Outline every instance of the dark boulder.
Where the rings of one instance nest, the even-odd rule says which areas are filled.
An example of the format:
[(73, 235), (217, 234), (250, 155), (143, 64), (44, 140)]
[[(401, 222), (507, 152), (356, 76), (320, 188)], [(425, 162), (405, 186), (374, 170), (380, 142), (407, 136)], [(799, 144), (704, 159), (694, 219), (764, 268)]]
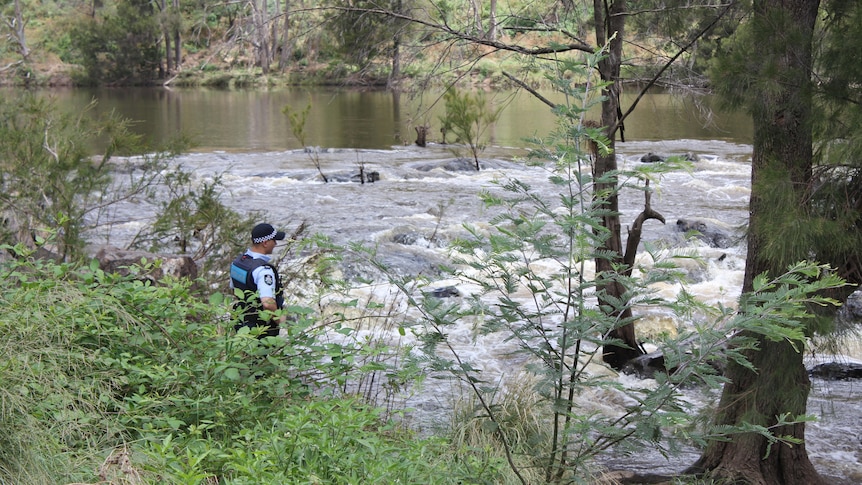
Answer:
[(667, 374), (668, 372), (665, 366), (665, 360), (663, 352), (658, 351), (638, 356), (628, 361), (621, 370), (622, 373), (636, 376), (647, 379), (652, 378), (657, 372)]
[(842, 306), (839, 311), (839, 315), (842, 320), (849, 323), (862, 323), (862, 290), (857, 290), (850, 294)]
[(676, 225), (676, 231), (693, 235), (706, 243), (711, 247), (725, 249), (734, 245), (736, 240), (730, 228), (726, 227), (722, 227), (721, 223), (705, 219), (678, 219)]
[[(640, 163), (654, 163), (663, 162), (667, 161), (669, 157), (662, 155), (657, 154), (649, 152), (640, 158)], [(680, 155), (673, 155), (672, 157), (690, 162), (696, 162), (700, 161), (700, 157), (695, 153), (691, 152), (687, 152)]]
[[(381, 179), (379, 171), (366, 171), (362, 169), (358, 172), (346, 171), (327, 173), (327, 181), (334, 183), (359, 183), (361, 184), (379, 182)], [(305, 180), (311, 180), (318, 177), (320, 175), (315, 174), (306, 177)]]
[(649, 152), (641, 157), (640, 161), (643, 163), (653, 163), (662, 162), (666, 160), (664, 156), (656, 154)]
[(858, 379), (862, 378), (862, 364), (854, 363), (847, 363), (831, 362), (814, 366), (809, 372), (811, 376), (826, 380), (837, 380)]
[(421, 241), (425, 241), (425, 237), (422, 233), (414, 231), (409, 232), (401, 233), (394, 234), (391, 239), (395, 243), (408, 246), (417, 245)]
[(457, 297), (461, 296), (460, 291), (454, 286), (445, 286), (447, 287), (436, 288), (430, 291), (425, 293), (425, 295), (437, 298), (444, 298)]

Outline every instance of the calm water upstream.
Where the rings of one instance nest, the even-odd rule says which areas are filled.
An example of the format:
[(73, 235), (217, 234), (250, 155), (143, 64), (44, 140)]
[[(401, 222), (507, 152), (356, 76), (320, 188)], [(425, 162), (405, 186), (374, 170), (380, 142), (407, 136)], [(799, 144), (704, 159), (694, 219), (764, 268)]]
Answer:
[[(444, 112), (438, 93), (426, 93), (420, 96), (399, 95), (387, 92), (315, 88), (260, 91), (234, 91), (199, 89), (125, 89), (55, 90), (42, 92), (56, 98), (60, 105), (76, 111), (97, 99), (96, 113), (114, 112), (129, 119), (139, 121), (134, 130), (156, 140), (173, 136), (182, 131), (192, 137), (200, 151), (224, 150), (240, 152), (282, 150), (303, 146), (292, 134), (287, 117), (281, 110), (286, 106), (300, 111), (310, 104), (311, 110), (307, 119), (305, 145), (335, 148), (366, 148), (377, 149), (412, 143), (415, 139), (414, 127), (423, 124), (431, 125), (430, 139), (439, 140), (439, 118)], [(667, 93), (647, 94), (626, 124), (626, 136), (628, 140), (707, 139), (751, 143), (751, 124), (745, 115), (730, 113), (709, 114), (689, 100)], [(502, 146), (523, 146), (526, 137), (547, 135), (554, 127), (555, 120), (545, 105), (526, 92), (486, 93), (489, 104), (503, 110), (500, 119), (489, 131), (490, 144)], [(562, 102), (561, 98), (553, 93), (543, 93), (555, 103)], [(624, 104), (634, 101), (634, 93), (624, 97)], [(707, 108), (715, 105), (708, 97), (702, 102)]]
[[(184, 131), (197, 142), (194, 151), (175, 160), (202, 180), (221, 174), (227, 190), (229, 205), (240, 211), (265, 210), (270, 222), (290, 228), (307, 219), (313, 231), (330, 236), (336, 242), (360, 241), (376, 245), (386, 261), (403, 274), (425, 273), (445, 257), (445, 248), (436, 242), (463, 235), (462, 223), (484, 224), (493, 215), (481, 206), (476, 194), (481, 190), (499, 190), (495, 182), (512, 176), (550, 195), (554, 193), (544, 170), (517, 163), (526, 136), (545, 135), (554, 128), (554, 119), (547, 107), (527, 94), (499, 93), (487, 95), (504, 111), (493, 129), (481, 172), (446, 169), (445, 164), (455, 158), (453, 147), (435, 144), (423, 149), (412, 145), (415, 125), (430, 123), (435, 141), (442, 108), (433, 96), (395, 98), (391, 93), (337, 90), (233, 91), (166, 89), (88, 91), (51, 91), (60, 105), (79, 110), (97, 98), (96, 112), (112, 111), (139, 122), (134, 129), (157, 141)], [(669, 223), (647, 222), (645, 239), (668, 242), (675, 248), (700, 255), (704, 264), (690, 268), (688, 290), (705, 301), (733, 306), (739, 293), (744, 266), (744, 246), (737, 241), (719, 249), (698, 241), (683, 242), (675, 226), (678, 219), (699, 218), (731, 231), (745, 222), (749, 195), (751, 123), (740, 114), (721, 114), (710, 119), (697, 106), (667, 94), (648, 95), (626, 125), (627, 142), (618, 145), (618, 156), (622, 167), (636, 167), (645, 153), (698, 155), (692, 170), (664, 176), (651, 203)], [(862, 383), (814, 381), (809, 411), (821, 420), (808, 426), (808, 449), (817, 467), (837, 484), (862, 483)], [(494, 335), (474, 339), (471, 324), (452, 331), (450, 338), (463, 357), (482, 367), (485, 378), (505, 377), (520, 363), (510, 360), (511, 344)], [(120, 245), (150, 220), (154, 207), (144, 200), (117, 209), (112, 222), (96, 235), (102, 240)], [(444, 420), (458, 392), (429, 388), (407, 401), (422, 421)], [(654, 472), (676, 472), (695, 460), (696, 450), (668, 461), (648, 453), (618, 461), (615, 466)], [(311, 102), (304, 144), (292, 135), (282, 108), (302, 109)], [(354, 288), (356, 296), (390, 303), (395, 299), (393, 289), (382, 283)], [(643, 205), (642, 195), (628, 194), (622, 199), (623, 224), (630, 224)], [(320, 147), (321, 169), (337, 182), (323, 184), (303, 145)], [(363, 185), (346, 181), (358, 172), (359, 163), (380, 175), (379, 182)], [(862, 351), (858, 341), (851, 341), (843, 356), (825, 356), (830, 359), (861, 361)], [(439, 280), (433, 286), (455, 285), (464, 294), (474, 289), (460, 281)], [(669, 298), (679, 291), (679, 285), (655, 288)], [(391, 335), (393, 342), (403, 342), (404, 337)], [(626, 376), (619, 377), (624, 384), (634, 384)]]

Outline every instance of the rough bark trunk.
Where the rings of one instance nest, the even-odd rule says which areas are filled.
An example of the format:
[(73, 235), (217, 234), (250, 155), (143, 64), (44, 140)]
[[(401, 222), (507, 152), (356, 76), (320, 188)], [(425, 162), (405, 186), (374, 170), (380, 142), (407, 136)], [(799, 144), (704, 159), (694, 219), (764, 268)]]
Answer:
[[(762, 224), (776, 208), (765, 202), (769, 190), (781, 190), (793, 196), (794, 203), (801, 207), (811, 172), (812, 154), (810, 75), (812, 63), (812, 36), (820, 0), (759, 0), (754, 3), (754, 26), (770, 43), (757, 53), (759, 66), (776, 80), (771, 89), (757, 93), (752, 109), (754, 132), (748, 249), (743, 293), (751, 291), (754, 277), (763, 272), (777, 273), (786, 269), (781, 264), (788, 256), (767, 254), (769, 239), (781, 236), (762, 230)], [(729, 365), (726, 375), (731, 381), (724, 388), (715, 423), (721, 425), (739, 425), (746, 422), (769, 426), (776, 424), (776, 416), (786, 413), (796, 416), (805, 413), (810, 384), (802, 359), (802, 353), (787, 342), (773, 342), (759, 337), (759, 350), (746, 353), (758, 372), (752, 372), (738, 364)], [(712, 442), (690, 471), (724, 479), (756, 485), (810, 485), (823, 483), (809, 459), (804, 445), (769, 444), (765, 437), (754, 433), (736, 436), (731, 442)], [(804, 422), (773, 429), (774, 433), (804, 440)], [(759, 83), (765, 75), (754, 74)], [(801, 349), (805, 342), (794, 342)]]
[[(753, 372), (737, 364), (728, 365), (727, 376), (733, 381), (725, 386), (718, 410), (717, 423), (735, 425), (745, 422), (767, 426), (775, 425), (775, 417), (783, 414), (800, 415), (805, 413), (810, 382), (802, 361), (802, 354), (785, 341), (773, 342), (764, 340), (760, 342), (760, 350), (747, 355), (759, 372)], [(762, 435), (752, 433), (737, 436), (730, 442), (712, 442), (703, 455), (690, 471), (697, 473), (709, 472), (710, 477), (754, 485), (811, 485), (824, 484), (809, 460), (804, 442), (793, 446), (776, 442), (772, 447)], [(804, 440), (804, 422), (772, 429), (776, 435), (785, 435)]]
[[(609, 43), (607, 57), (600, 62), (598, 67), (602, 80), (612, 82), (603, 93), (606, 98), (602, 103), (602, 115), (601, 124), (606, 127), (612, 153), (604, 157), (598, 153), (594, 165), (594, 177), (599, 178), (618, 169), (614, 149), (617, 132), (620, 131), (620, 76), (626, 5), (625, 0), (615, 0), (609, 3), (602, 0), (594, 0), (594, 20), (597, 42), (600, 46)], [(596, 258), (596, 273), (611, 277), (608, 283), (603, 285), (601, 290), (614, 297), (621, 297), (626, 289), (612, 277), (615, 264), (622, 263), (624, 255), (621, 238), (622, 227), (620, 222), (618, 197), (616, 193), (617, 180), (615, 176), (610, 182), (596, 184), (595, 193), (610, 193), (604, 208), (610, 212), (604, 217), (603, 226), (612, 233), (601, 249), (615, 255), (613, 259), (603, 258)], [(643, 354), (636, 340), (634, 325), (630, 322), (610, 331), (606, 337), (620, 340), (623, 345), (606, 345), (603, 350), (603, 360), (616, 369), (621, 369), (627, 361)], [(625, 323), (632, 317), (629, 307), (613, 313)]]

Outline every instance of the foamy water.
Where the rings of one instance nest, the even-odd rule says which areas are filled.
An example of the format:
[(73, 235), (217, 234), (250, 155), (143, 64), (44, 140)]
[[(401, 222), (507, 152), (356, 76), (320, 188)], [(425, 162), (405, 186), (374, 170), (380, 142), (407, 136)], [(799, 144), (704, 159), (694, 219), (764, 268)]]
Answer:
[[(482, 155), (483, 171), (427, 170), (428, 164), (443, 163), (455, 158), (449, 146), (395, 147), (391, 150), (344, 150), (319, 152), (320, 169), (337, 183), (323, 183), (309, 153), (304, 150), (263, 153), (195, 153), (180, 157), (177, 162), (203, 180), (223, 173), (231, 207), (239, 211), (264, 210), (270, 222), (290, 230), (304, 220), (310, 224), (311, 231), (329, 236), (335, 243), (361, 242), (377, 246), (380, 254), (396, 271), (406, 274), (424, 274), (446, 258), (446, 241), (464, 235), (465, 222), (485, 229), (492, 214), (484, 209), (477, 196), (479, 190), (500, 191), (494, 182), (512, 177), (552, 194), (546, 171), (516, 163), (520, 150), (490, 148)], [(656, 245), (664, 244), (684, 258), (678, 260), (690, 278), (686, 289), (707, 303), (735, 307), (744, 273), (744, 245), (739, 241), (720, 249), (698, 241), (684, 242), (675, 222), (679, 219), (699, 219), (732, 232), (746, 222), (750, 176), (750, 146), (716, 141), (679, 140), (658, 142), (635, 142), (617, 145), (621, 168), (638, 166), (641, 156), (649, 152), (667, 155), (696, 154), (699, 159), (689, 171), (667, 174), (655, 188), (651, 206), (665, 217), (667, 224), (649, 220), (644, 226), (643, 241)], [(846, 480), (862, 479), (861, 427), (862, 407), (858, 383), (814, 381), (809, 411), (821, 420), (807, 426), (808, 450), (820, 472)], [(463, 358), (482, 366), (484, 376), (491, 381), (511, 378), (523, 362), (514, 356), (515, 345), (499, 335), (479, 336), (472, 321), (451, 331), (448, 338)], [(457, 393), (448, 383), (429, 381), (424, 391), (408, 400), (418, 419), (445, 420)], [(386, 303), (402, 312), (409, 311), (393, 287), (383, 282), (354, 288), (354, 297)], [(129, 221), (112, 227), (111, 241), (122, 241), (148, 222), (139, 204), (120, 210), (116, 219)], [(644, 454), (643, 470), (679, 471), (698, 457), (693, 449), (670, 462)], [(621, 199), (622, 224), (630, 224), (643, 207), (643, 195), (626, 192)], [(664, 325), (679, 325), (660, 310), (644, 309), (643, 332), (660, 332)], [(377, 171), (381, 179), (372, 185), (347, 182), (363, 164), (365, 172)], [(858, 341), (849, 341), (842, 356), (818, 356), (847, 361), (862, 361)], [(463, 295), (477, 290), (460, 280), (434, 280), (429, 288), (457, 287)], [(671, 300), (682, 287), (677, 283), (655, 286), (656, 293)], [(393, 344), (410, 343), (410, 337), (394, 333), (388, 337)], [(615, 412), (614, 399), (602, 396), (607, 412)], [(549, 263), (535, 262), (536, 271), (554, 271)], [(587, 399), (581, 404), (599, 406), (595, 400)], [(627, 459), (629, 466), (636, 469), (639, 463)], [(374, 329), (363, 328), (361, 332), (375, 333)], [(637, 261), (647, 263), (645, 253)], [(634, 378), (619, 376), (624, 383)]]

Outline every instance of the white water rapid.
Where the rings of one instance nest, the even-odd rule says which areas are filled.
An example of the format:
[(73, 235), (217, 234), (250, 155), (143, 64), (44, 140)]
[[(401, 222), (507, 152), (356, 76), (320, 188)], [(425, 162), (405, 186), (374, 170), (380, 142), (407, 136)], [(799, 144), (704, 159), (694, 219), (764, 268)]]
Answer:
[[(258, 153), (194, 153), (181, 156), (177, 162), (203, 180), (221, 173), (230, 196), (228, 204), (237, 211), (263, 210), (269, 222), (290, 230), (305, 219), (313, 232), (327, 235), (337, 243), (359, 241), (378, 246), (385, 260), (403, 273), (418, 274), (445, 257), (445, 247), (428, 241), (443, 241), (462, 232), (461, 223), (483, 224), (490, 219), (477, 197), (479, 190), (497, 190), (492, 181), (510, 177), (551, 191), (546, 172), (515, 161), (521, 150), (491, 147), (482, 154), (482, 171), (429, 168), (456, 159), (449, 147), (439, 145), (422, 148), (412, 146), (394, 147), (390, 150), (321, 150), (319, 167), (333, 182), (323, 184), (307, 150)], [(698, 160), (689, 171), (664, 175), (652, 199), (652, 206), (666, 218), (667, 225), (648, 220), (644, 228), (645, 241), (674, 241), (704, 258), (689, 291), (706, 301), (733, 307), (739, 294), (744, 268), (744, 246), (736, 239), (724, 239), (718, 248), (699, 241), (684, 243), (676, 224), (679, 219), (701, 219), (732, 234), (747, 220), (751, 146), (716, 141), (680, 140), (675, 141), (622, 143), (617, 146), (621, 168), (635, 166), (647, 152), (665, 155), (697, 154)], [(808, 411), (820, 420), (807, 426), (808, 450), (818, 470), (838, 483), (862, 483), (862, 382), (814, 380)], [(473, 341), (471, 327), (451, 334), (466, 358), (485, 366), (485, 375), (504, 375), (514, 363), (504, 357), (510, 346), (491, 336)], [(692, 463), (698, 454), (693, 450), (669, 461), (647, 453), (622, 459), (616, 464), (635, 471), (673, 473)], [(110, 243), (119, 244), (149, 221), (139, 205), (130, 205), (117, 214), (117, 220), (131, 221), (111, 227)], [(441, 389), (426, 391), (409, 402), (418, 416), (425, 412), (430, 419), (440, 419), (451, 406), (451, 396), (442, 398)], [(841, 355), (817, 355), (818, 359), (862, 363), (862, 346), (857, 340), (849, 341)], [(630, 224), (643, 207), (642, 195), (621, 197), (623, 224)], [(363, 184), (346, 181), (359, 171), (360, 163), (366, 172), (378, 172), (379, 181)], [(384, 286), (357, 288), (357, 292), (390, 299), (391, 289)], [(661, 291), (671, 297), (679, 288), (668, 286)], [(621, 376), (622, 382), (631, 384), (632, 377)], [(440, 281), (437, 286), (444, 287), (454, 282)]]

